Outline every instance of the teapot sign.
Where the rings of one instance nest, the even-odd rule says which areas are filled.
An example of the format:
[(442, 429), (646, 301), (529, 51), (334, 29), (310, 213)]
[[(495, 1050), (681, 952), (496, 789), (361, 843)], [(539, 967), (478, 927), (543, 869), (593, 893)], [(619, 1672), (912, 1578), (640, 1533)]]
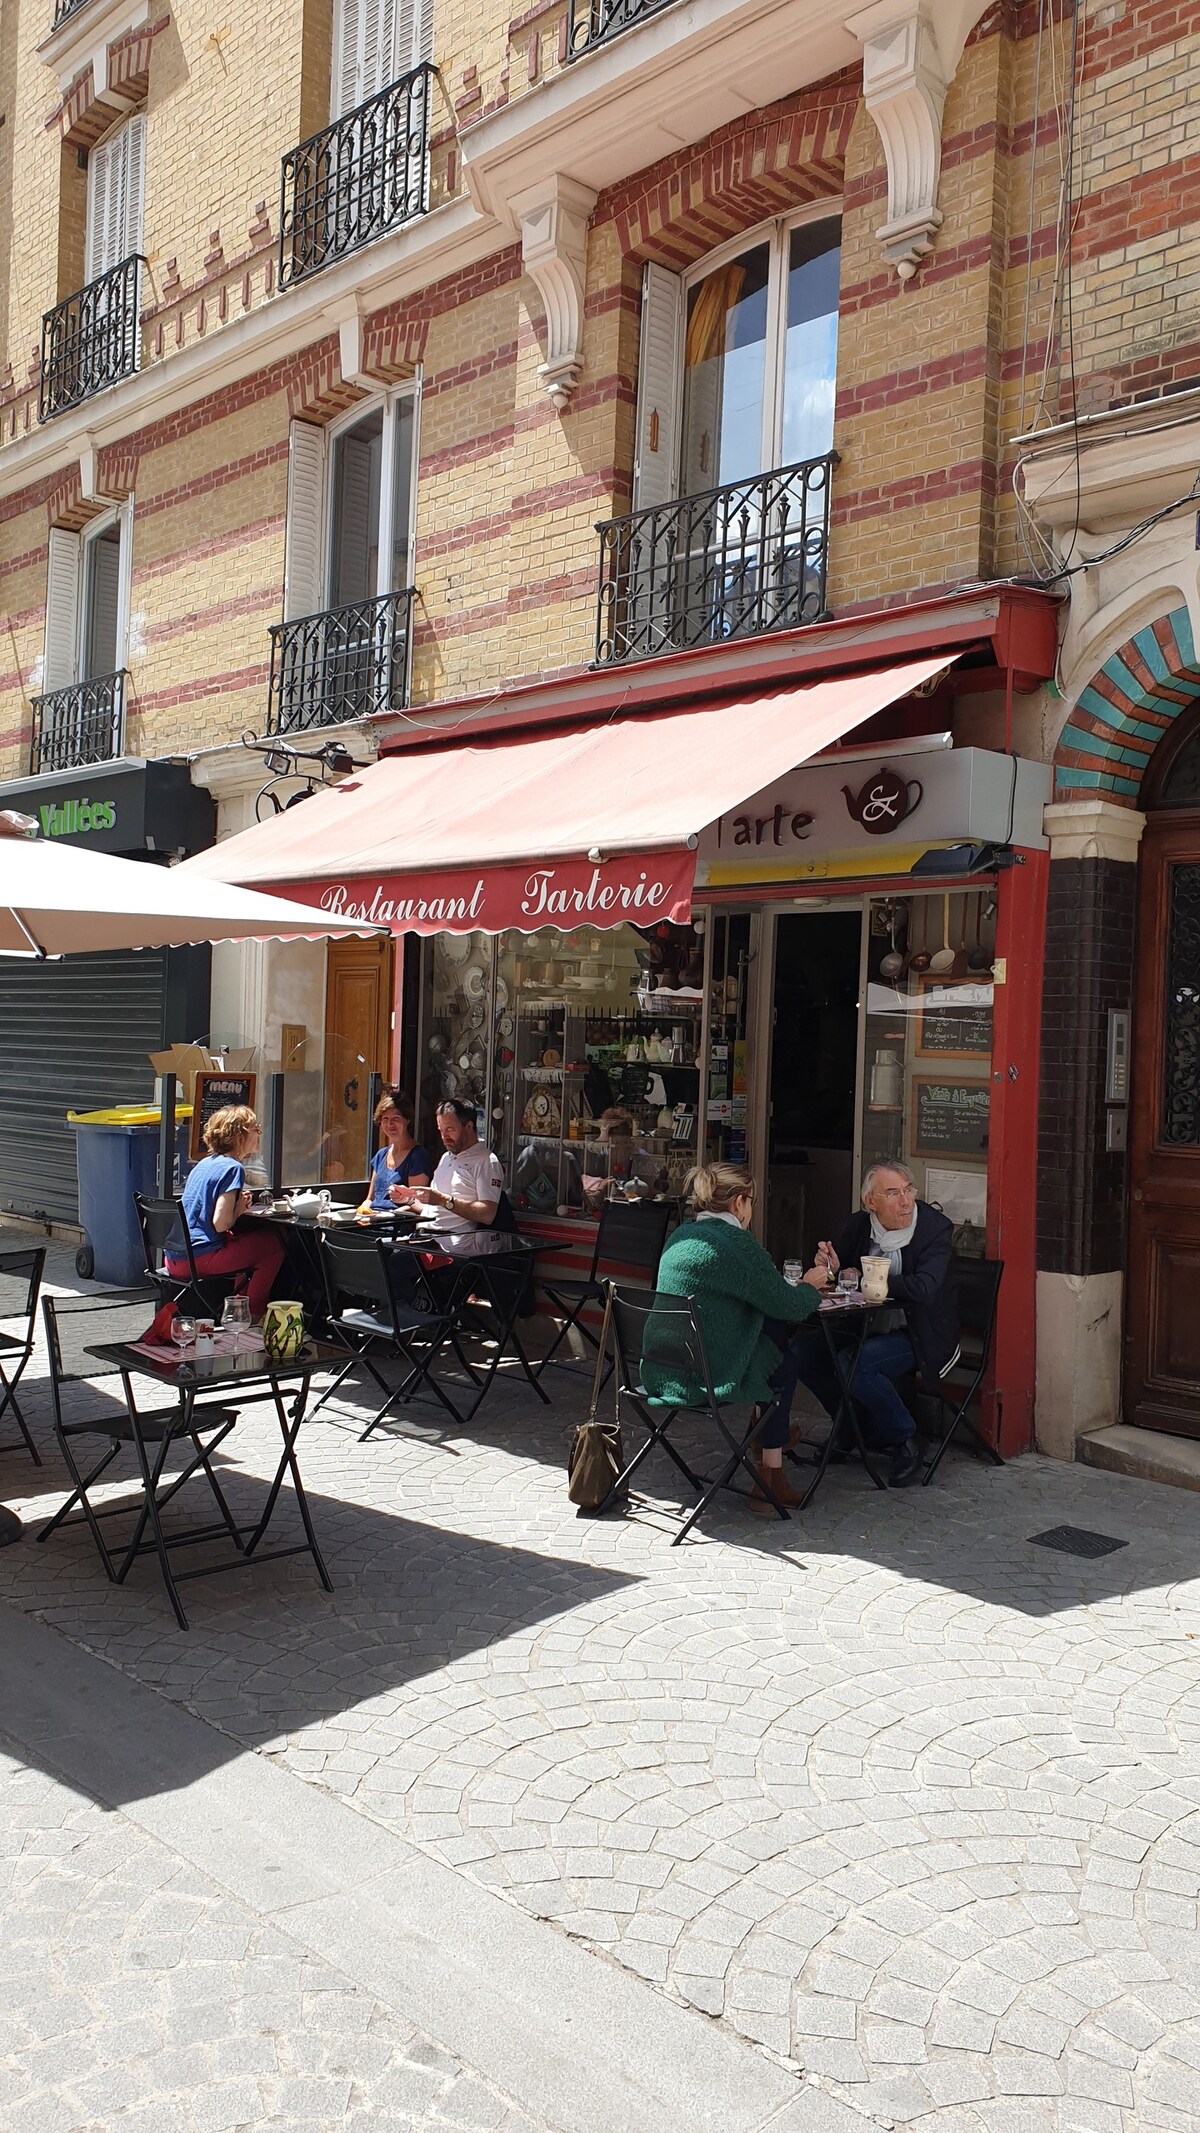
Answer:
[(921, 780), (903, 780), (887, 765), (870, 775), (856, 795), (847, 784), (841, 787), (850, 817), (869, 835), (883, 835), (891, 833), (919, 806), (924, 793)]

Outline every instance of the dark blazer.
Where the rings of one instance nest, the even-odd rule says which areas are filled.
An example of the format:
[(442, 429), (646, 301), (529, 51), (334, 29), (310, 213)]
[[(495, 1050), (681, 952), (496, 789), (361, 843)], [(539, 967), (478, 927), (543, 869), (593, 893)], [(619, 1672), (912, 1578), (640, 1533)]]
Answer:
[[(928, 1204), (918, 1200), (916, 1226), (912, 1242), (903, 1248), (900, 1273), (890, 1276), (889, 1295), (902, 1306), (921, 1377), (934, 1384), (951, 1367), (959, 1352), (958, 1310), (952, 1259), (953, 1226), (946, 1216)], [(874, 1252), (869, 1214), (862, 1209), (850, 1218), (833, 1242), (841, 1264), (861, 1266), (862, 1255)]]

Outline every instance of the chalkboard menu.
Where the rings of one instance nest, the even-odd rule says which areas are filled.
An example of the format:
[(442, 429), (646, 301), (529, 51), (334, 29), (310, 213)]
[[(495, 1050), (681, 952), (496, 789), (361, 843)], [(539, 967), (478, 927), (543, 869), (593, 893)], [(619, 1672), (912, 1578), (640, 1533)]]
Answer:
[(962, 1156), (983, 1156), (987, 1153), (990, 1091), (985, 1080), (913, 1079), (915, 1115), (912, 1145), (915, 1155), (940, 1156), (950, 1152)]
[(960, 987), (962, 998), (955, 1001), (952, 988), (942, 983), (924, 987), (916, 1043), (917, 1054), (928, 1057), (969, 1057), (990, 1058), (992, 1043), (992, 986), (976, 982)]
[(204, 1155), (203, 1134), (208, 1122), (216, 1112), (229, 1106), (254, 1106), (256, 1077), (253, 1073), (232, 1073), (200, 1072), (195, 1077), (190, 1149), (190, 1159), (194, 1163)]

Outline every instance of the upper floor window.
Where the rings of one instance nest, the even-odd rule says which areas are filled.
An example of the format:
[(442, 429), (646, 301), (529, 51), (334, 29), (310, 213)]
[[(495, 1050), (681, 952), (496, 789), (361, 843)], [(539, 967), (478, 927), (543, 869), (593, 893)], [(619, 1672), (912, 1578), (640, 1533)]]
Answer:
[(143, 235), (145, 144), (145, 115), (139, 112), (113, 130), (91, 150), (88, 159), (87, 212), (85, 244), (85, 283), (93, 282), (142, 249)]
[(773, 225), (750, 242), (743, 240), (679, 278), (658, 267), (647, 267), (644, 287), (635, 504), (655, 504), (749, 479), (771, 469), (825, 456), (832, 448), (838, 317), (840, 222), (826, 216)]
[(78, 766), (119, 757), (124, 747), (124, 675), (131, 562), (132, 504), (132, 499), (93, 521), (82, 533), (56, 526), (49, 532), (45, 640), (41, 690), (34, 698), (34, 723), (30, 764), (32, 773)]
[(433, 57), (433, 0), (338, 0), (335, 7), (331, 107), (331, 118), (337, 119)]

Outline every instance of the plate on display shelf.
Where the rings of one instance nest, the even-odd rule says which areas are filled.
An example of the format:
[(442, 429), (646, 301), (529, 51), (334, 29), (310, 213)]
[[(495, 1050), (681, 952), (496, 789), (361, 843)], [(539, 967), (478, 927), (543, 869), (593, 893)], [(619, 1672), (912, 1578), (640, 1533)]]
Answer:
[(501, 1013), (508, 1005), (509, 994), (508, 986), (503, 977), (497, 977), (494, 996), (496, 1012)]
[(514, 1028), (513, 1017), (508, 1014), (502, 1014), (497, 1024), (497, 1033), (503, 1040), (511, 1037)]
[(458, 1090), (458, 1074), (452, 1069), (447, 1068), (442, 1075), (442, 1091), (445, 1096), (454, 1096)]
[(447, 961), (454, 965), (459, 965), (468, 960), (472, 952), (473, 941), (469, 935), (446, 934), (442, 938), (443, 953)]
[(486, 978), (483, 966), (473, 963), (464, 971), (462, 983), (464, 991), (468, 1000), (473, 1002), (482, 1001), (486, 993)]

